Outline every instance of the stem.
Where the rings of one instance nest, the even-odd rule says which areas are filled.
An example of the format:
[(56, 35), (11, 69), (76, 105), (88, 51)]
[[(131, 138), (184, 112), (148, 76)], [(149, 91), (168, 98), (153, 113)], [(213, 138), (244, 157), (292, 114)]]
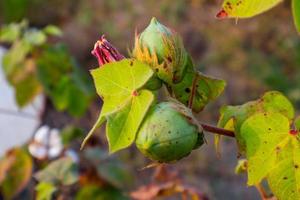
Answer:
[(200, 123), (202, 127), (205, 131), (217, 134), (226, 136), (231, 137), (235, 137), (235, 133), (232, 131), (221, 128), (220, 128), (213, 126), (202, 123)]

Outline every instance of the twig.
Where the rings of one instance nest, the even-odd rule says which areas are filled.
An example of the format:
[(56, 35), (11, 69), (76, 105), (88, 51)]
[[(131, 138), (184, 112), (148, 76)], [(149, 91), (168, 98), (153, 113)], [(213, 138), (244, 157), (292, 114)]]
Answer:
[(209, 125), (202, 123), (200, 123), (203, 129), (208, 132), (217, 134), (226, 136), (231, 137), (235, 137), (235, 133), (232, 131), (217, 127)]

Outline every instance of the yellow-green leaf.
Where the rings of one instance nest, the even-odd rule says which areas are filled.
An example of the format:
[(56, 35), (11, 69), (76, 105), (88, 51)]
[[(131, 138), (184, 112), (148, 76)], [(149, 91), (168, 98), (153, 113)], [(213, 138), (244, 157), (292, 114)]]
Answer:
[(132, 95), (134, 91), (142, 87), (153, 74), (152, 69), (147, 65), (143, 63), (133, 59), (125, 59), (121, 61), (109, 63), (99, 68), (92, 70), (91, 73), (93, 77), (97, 92), (100, 97), (104, 98), (105, 102), (107, 97), (111, 99), (115, 98), (123, 100)]
[(132, 59), (125, 59), (118, 62), (108, 63), (97, 69), (92, 70), (91, 73), (93, 77), (96, 89), (98, 94), (104, 101), (102, 109), (96, 122), (82, 143), (81, 147), (82, 149), (87, 141), (98, 127), (106, 120), (106, 116), (120, 110), (131, 101), (133, 96), (136, 91), (146, 84), (147, 81), (152, 77), (153, 73), (152, 69), (148, 65), (136, 60)]
[(224, 106), (221, 110), (221, 115), (218, 124), (219, 127), (225, 128), (229, 127), (234, 128), (235, 135), (240, 148), (240, 151), (243, 152), (245, 148), (245, 143), (244, 139), (240, 136), (240, 128), (244, 121), (252, 115), (258, 112), (279, 112), (287, 117), (291, 121), (294, 117), (294, 110), (293, 106), (289, 100), (283, 95), (279, 92), (275, 91), (266, 92), (262, 97), (257, 100), (249, 102), (239, 106)]
[(109, 144), (109, 151), (112, 153), (127, 147), (131, 145), (134, 141), (139, 127), (146, 114), (154, 99), (152, 92), (146, 90), (142, 90), (136, 95), (138, 96), (133, 96), (132, 100), (123, 108), (116, 113), (107, 116), (107, 136)]
[(222, 7), (222, 9), (217, 16), (218, 17), (222, 18), (223, 17), (244, 18), (248, 18), (262, 13), (272, 8), (281, 2), (283, 0), (224, 0)]
[(287, 146), (287, 148), (283, 149), (280, 153), (279, 158), (275, 166), (269, 174), (267, 178), (268, 179), (268, 183), (272, 191), (278, 200), (293, 200), (300, 199), (300, 160), (300, 142), (294, 137)]
[(299, 34), (300, 32), (300, 0), (292, 0), (292, 8), (294, 20), (295, 25), (298, 32)]
[(241, 132), (242, 136), (246, 142), (246, 156), (248, 160), (248, 184), (253, 185), (258, 184), (262, 179), (266, 178), (270, 187), (270, 188), (278, 200), (289, 200), (300, 199), (300, 168), (300, 142), (298, 136), (300, 132), (291, 131), (289, 119), (280, 113), (260, 113), (253, 115), (244, 122), (241, 128)]
[(276, 162), (278, 153), (285, 147), (289, 140), (295, 136), (290, 135), (289, 132), (290, 123), (288, 118), (283, 115), (279, 113), (259, 113), (253, 115), (246, 120), (243, 124), (241, 128), (241, 136), (246, 143), (246, 156), (248, 160), (248, 184), (253, 185), (258, 184), (262, 179), (268, 175), (272, 168), (276, 166)]

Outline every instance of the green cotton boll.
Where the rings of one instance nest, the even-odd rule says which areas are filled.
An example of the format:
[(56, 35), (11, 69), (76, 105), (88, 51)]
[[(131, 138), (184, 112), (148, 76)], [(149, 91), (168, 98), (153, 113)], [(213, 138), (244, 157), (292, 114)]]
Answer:
[(151, 54), (156, 54), (158, 58), (159, 62), (160, 62), (164, 61), (164, 59), (167, 49), (165, 49), (164, 40), (164, 38), (172, 37), (172, 32), (169, 28), (158, 22), (156, 18), (152, 18), (152, 19), (150, 23), (146, 29), (141, 33), (140, 38), (141, 45), (146, 45)]
[(133, 52), (133, 56), (139, 60), (147, 63), (155, 70), (158, 77), (165, 82), (171, 85), (171, 84), (180, 82), (184, 76), (187, 59), (187, 53), (184, 47), (181, 37), (174, 31), (160, 23), (155, 19), (157, 18), (153, 18), (148, 26), (140, 35), (136, 36), (135, 42), (135, 46)]
[(204, 143), (203, 133), (202, 128), (198, 125), (191, 112), (188, 108), (181, 104), (173, 102), (162, 102), (152, 107), (145, 119), (137, 135), (136, 142), (137, 147), (144, 155), (152, 160), (164, 163), (173, 162), (181, 159), (189, 155), (193, 149), (196, 149)]

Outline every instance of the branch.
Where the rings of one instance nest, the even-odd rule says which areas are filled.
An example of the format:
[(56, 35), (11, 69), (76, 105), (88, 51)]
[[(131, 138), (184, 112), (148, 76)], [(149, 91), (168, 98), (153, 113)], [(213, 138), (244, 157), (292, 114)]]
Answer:
[(220, 128), (213, 126), (202, 123), (200, 123), (203, 129), (208, 132), (217, 134), (226, 136), (231, 137), (235, 137), (235, 133), (232, 131), (221, 128)]

